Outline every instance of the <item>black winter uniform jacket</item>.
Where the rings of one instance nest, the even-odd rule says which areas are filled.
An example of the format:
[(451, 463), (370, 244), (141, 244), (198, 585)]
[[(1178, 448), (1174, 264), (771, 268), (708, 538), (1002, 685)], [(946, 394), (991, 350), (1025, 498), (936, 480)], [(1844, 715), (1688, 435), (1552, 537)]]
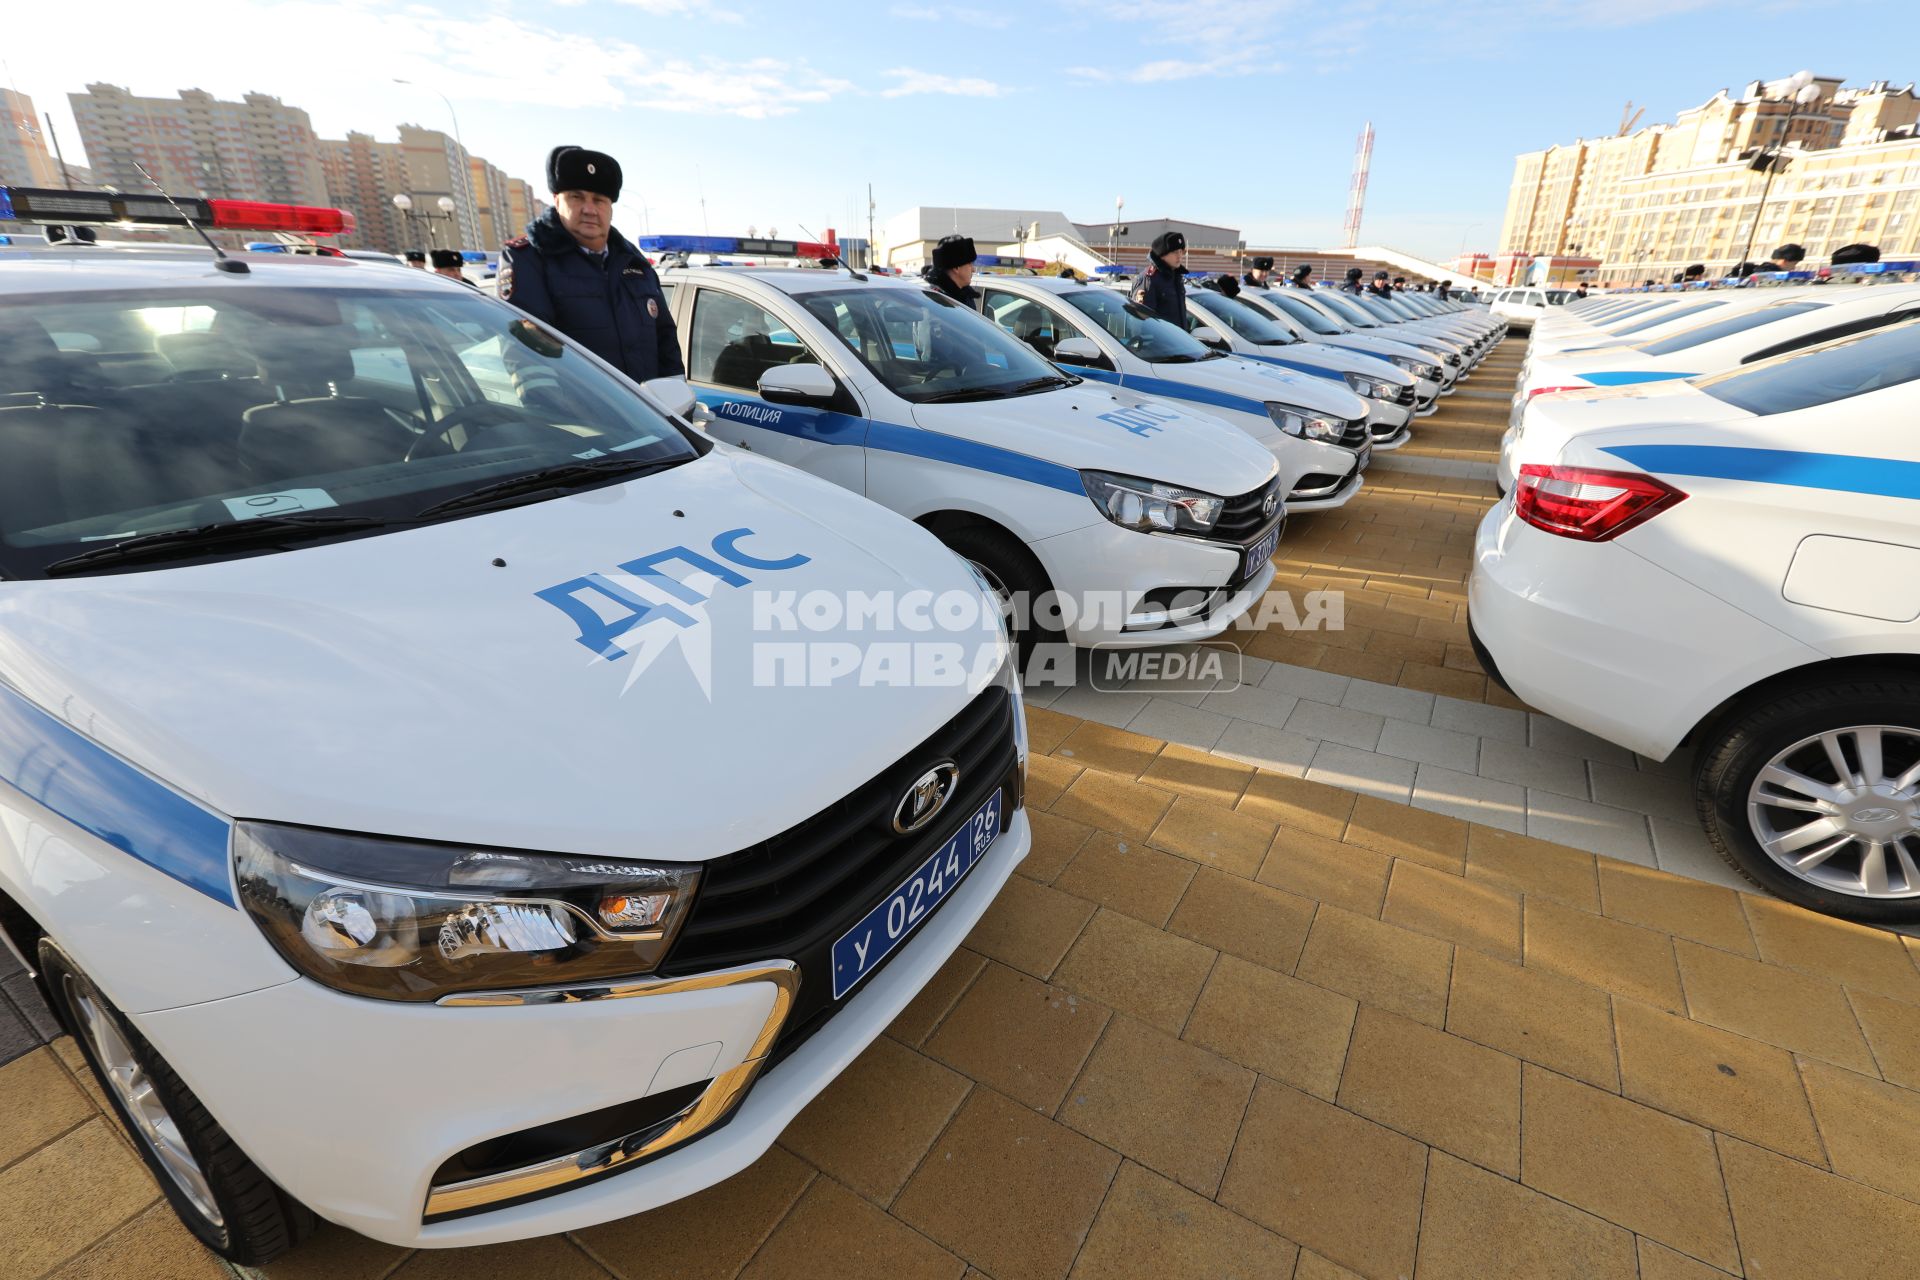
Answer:
[(608, 250), (602, 263), (584, 251), (559, 219), (558, 212), (550, 210), (503, 247), (498, 278), (498, 296), (578, 342), (637, 382), (685, 374), (675, 326), (658, 277), (648, 260), (616, 229), (610, 231)]

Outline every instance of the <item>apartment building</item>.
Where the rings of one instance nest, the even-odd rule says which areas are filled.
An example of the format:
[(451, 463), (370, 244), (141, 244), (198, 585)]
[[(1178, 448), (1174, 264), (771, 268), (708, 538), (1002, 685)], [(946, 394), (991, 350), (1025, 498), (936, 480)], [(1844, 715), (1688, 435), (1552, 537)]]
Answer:
[(58, 188), (63, 186), (56, 161), (46, 140), (43, 122), (30, 97), (11, 89), (0, 88), (0, 185)]

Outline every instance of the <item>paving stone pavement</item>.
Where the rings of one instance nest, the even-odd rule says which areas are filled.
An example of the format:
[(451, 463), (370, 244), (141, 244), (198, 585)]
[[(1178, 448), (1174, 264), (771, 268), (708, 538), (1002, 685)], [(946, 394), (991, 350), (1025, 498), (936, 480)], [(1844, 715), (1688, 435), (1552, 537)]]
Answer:
[[(590, 1230), (487, 1250), (407, 1253), (327, 1227), (299, 1253), (261, 1273), (273, 1280), (425, 1280), (435, 1277), (849, 1277), (1031, 1280), (1208, 1277), (1236, 1280), (1685, 1280), (1909, 1274), (1920, 1211), (1920, 944), (1689, 876), (1671, 770), (1617, 755), (1510, 704), (1459, 657), (1457, 545), (1490, 495), (1475, 477), (1381, 467), (1352, 507), (1290, 528), (1284, 589), (1347, 586), (1349, 634), (1247, 636), (1252, 682), (1178, 697), (1058, 695), (1030, 708), (1033, 852), (965, 945), (899, 1020), (746, 1172), (683, 1203)], [(170, 1219), (63, 1038), (0, 1064), (0, 1276), (216, 1278), (227, 1274)], [(1457, 396), (1423, 426), (1412, 456), (1468, 462), (1499, 416)], [(1517, 361), (1503, 350), (1479, 376), (1494, 383)]]

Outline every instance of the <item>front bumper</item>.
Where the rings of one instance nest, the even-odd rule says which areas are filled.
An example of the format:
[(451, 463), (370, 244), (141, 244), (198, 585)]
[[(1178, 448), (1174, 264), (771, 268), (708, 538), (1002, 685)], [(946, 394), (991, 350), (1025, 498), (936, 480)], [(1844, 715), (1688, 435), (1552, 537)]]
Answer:
[[(1056, 590), (1071, 602), (1071, 616), (1066, 618), (1065, 640), (1078, 646), (1137, 647), (1195, 642), (1222, 634), (1259, 599), (1274, 577), (1272, 561), (1242, 577), (1243, 547), (1234, 543), (1166, 534), (1145, 534), (1105, 522), (1032, 544)], [(1193, 595), (1161, 622), (1154, 618), (1169, 611), (1149, 600), (1150, 593), (1188, 592)], [(1285, 503), (1288, 512), (1298, 509), (1291, 497)]]
[(697, 1080), (748, 1068), (785, 996), (778, 976), (679, 989), (644, 998), (514, 1007), (445, 1008), (356, 999), (301, 979), (249, 995), (139, 1016), (135, 1020), (247, 1153), (278, 1183), (324, 1218), (386, 1243), (408, 1248), (481, 1245), (574, 1230), (659, 1207), (724, 1180), (758, 1160), (800, 1110), (851, 1063), (909, 1003), (970, 932), (1032, 844), (1026, 811), (1010, 812), (1002, 833), (962, 884), (817, 1032), (757, 1078), (731, 1115), (695, 1140), (625, 1171), (558, 1194), (450, 1220), (423, 1223), (433, 1171), (449, 1156), (489, 1136), (517, 1132)]

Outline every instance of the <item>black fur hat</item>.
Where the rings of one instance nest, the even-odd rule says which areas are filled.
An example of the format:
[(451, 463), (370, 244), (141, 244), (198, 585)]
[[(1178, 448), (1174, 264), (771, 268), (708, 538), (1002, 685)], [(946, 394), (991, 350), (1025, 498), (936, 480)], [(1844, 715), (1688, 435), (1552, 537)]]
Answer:
[(604, 153), (564, 144), (551, 149), (547, 159), (546, 174), (549, 192), (556, 193), (567, 191), (585, 191), (602, 195), (612, 201), (618, 201), (622, 184), (622, 171), (617, 161)]
[(1151, 245), (1151, 253), (1157, 257), (1164, 257), (1168, 254), (1185, 250), (1187, 243), (1183, 234), (1176, 231), (1165, 231), (1155, 238)]
[(942, 238), (934, 247), (932, 263), (935, 272), (945, 272), (974, 262), (978, 256), (974, 241), (970, 238), (953, 233)]

